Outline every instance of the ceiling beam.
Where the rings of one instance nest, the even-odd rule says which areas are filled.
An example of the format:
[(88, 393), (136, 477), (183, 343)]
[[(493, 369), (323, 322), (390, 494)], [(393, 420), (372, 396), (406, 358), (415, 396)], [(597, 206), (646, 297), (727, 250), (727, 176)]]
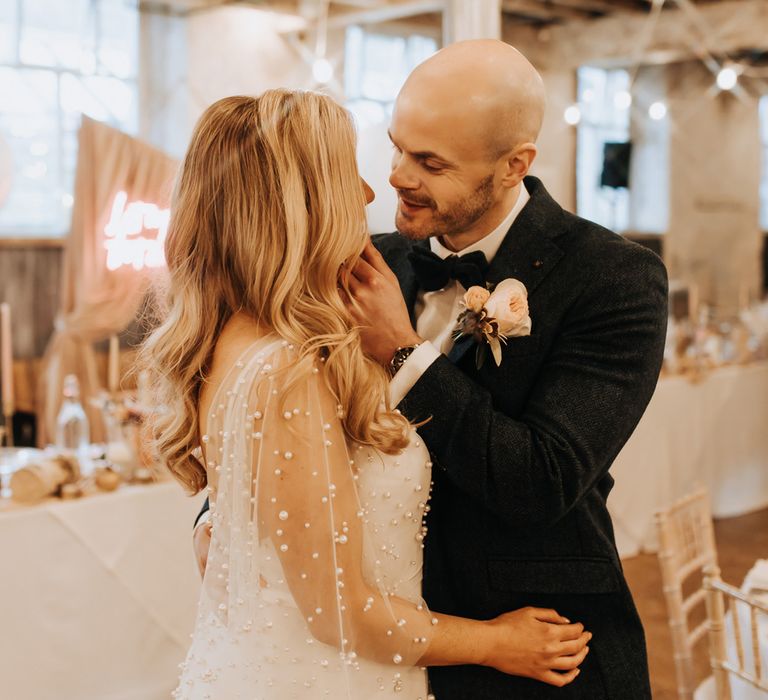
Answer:
[(374, 8), (380, 4), (380, 0), (332, 0), (331, 5), (353, 6), (359, 8)]
[[(636, 61), (644, 63), (664, 63), (694, 59), (704, 42), (676, 1), (668, 0), (669, 9), (661, 13), (648, 46), (638, 55), (638, 44), (650, 20), (646, 14), (620, 12), (586, 22), (573, 22), (549, 27), (546, 46), (532, 34), (529, 41), (533, 41), (530, 47), (524, 46), (525, 39), (522, 35), (515, 38), (515, 45), (525, 53), (535, 55), (539, 65), (546, 65), (560, 69), (574, 68), (584, 64), (603, 65), (628, 65)], [(768, 50), (768, 4), (763, 0), (719, 0), (718, 2), (698, 4), (696, 9), (700, 17), (711, 30), (712, 36), (706, 37), (710, 50), (716, 49), (718, 54), (729, 54), (747, 50)]]
[(444, 0), (398, 0), (385, 4), (381, 4), (370, 9), (364, 9), (348, 11), (335, 11), (330, 14), (328, 20), (328, 27), (341, 27), (356, 24), (373, 24), (406, 18), (429, 13), (442, 12), (445, 5)]
[(566, 7), (558, 7), (553, 3), (536, 0), (503, 0), (502, 5), (502, 11), (510, 14), (521, 15), (534, 19), (547, 22), (588, 18), (590, 14), (586, 12)]
[[(620, 10), (627, 9), (626, 5), (616, 0), (552, 0), (552, 4), (565, 8), (569, 8), (578, 10), (592, 14), (610, 14)], [(636, 6), (631, 9), (638, 9)]]

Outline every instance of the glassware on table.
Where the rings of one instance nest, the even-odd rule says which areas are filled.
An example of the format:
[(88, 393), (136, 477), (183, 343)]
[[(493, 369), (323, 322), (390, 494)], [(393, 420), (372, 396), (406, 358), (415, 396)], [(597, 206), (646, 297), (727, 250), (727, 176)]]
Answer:
[(90, 435), (88, 419), (80, 401), (80, 391), (78, 379), (75, 375), (69, 374), (64, 378), (63, 399), (57, 418), (56, 431), (56, 446), (62, 453), (74, 455), (80, 463), (81, 473), (89, 474), (90, 456)]

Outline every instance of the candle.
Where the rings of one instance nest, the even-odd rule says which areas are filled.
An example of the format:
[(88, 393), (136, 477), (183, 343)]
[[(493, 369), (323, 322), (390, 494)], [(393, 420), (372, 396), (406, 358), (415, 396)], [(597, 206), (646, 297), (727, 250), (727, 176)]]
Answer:
[(119, 381), (119, 341), (117, 335), (112, 335), (109, 339), (108, 370), (108, 388), (110, 393), (114, 394), (118, 391)]
[(12, 415), (14, 406), (13, 373), (12, 342), (11, 331), (11, 315), (10, 306), (7, 302), (0, 304), (0, 371), (2, 375), (2, 388), (1, 392), (3, 415)]
[(695, 283), (690, 283), (688, 290), (688, 312), (689, 318), (694, 322), (698, 321), (697, 320), (699, 301), (699, 294), (698, 285)]

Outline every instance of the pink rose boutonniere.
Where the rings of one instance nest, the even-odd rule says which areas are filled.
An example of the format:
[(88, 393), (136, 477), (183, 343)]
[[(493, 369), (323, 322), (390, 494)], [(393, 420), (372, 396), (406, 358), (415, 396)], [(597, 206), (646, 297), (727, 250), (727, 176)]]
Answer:
[(453, 336), (454, 342), (465, 336), (472, 336), (477, 343), (476, 360), (478, 369), (483, 365), (485, 347), (490, 349), (497, 366), (501, 364), (501, 342), (506, 343), (507, 338), (526, 336), (530, 335), (532, 324), (529, 312), (526, 286), (515, 278), (508, 278), (496, 285), (492, 292), (480, 286), (471, 286), (465, 294), (462, 303), (465, 309), (458, 317)]

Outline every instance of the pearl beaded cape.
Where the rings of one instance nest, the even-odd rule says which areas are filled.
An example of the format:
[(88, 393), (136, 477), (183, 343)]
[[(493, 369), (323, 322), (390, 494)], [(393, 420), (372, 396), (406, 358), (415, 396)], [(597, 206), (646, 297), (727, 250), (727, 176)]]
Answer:
[(428, 647), (436, 622), (421, 597), (422, 553), (431, 471), (428, 452), (413, 430), (410, 445), (395, 457), (347, 441), (340, 418), (342, 410), (324, 381), (322, 361), (317, 361), (309, 378), (287, 388), (285, 369), (298, 358), (294, 347), (272, 335), (256, 342), (245, 351), (217, 389), (205, 426), (202, 446), (208, 474), (213, 530), (194, 632), (175, 697), (184, 700), (210, 698), (280, 700), (291, 698), (324, 698), (364, 700), (395, 694), (399, 698), (427, 700), (426, 671), (416, 665)]

